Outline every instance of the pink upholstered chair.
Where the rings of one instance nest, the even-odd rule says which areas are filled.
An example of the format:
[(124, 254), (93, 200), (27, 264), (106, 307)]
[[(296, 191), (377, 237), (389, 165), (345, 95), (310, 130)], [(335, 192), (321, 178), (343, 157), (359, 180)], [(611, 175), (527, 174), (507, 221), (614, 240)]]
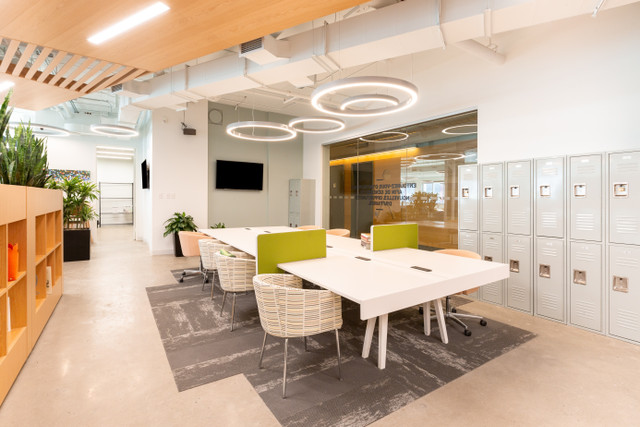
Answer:
[(203, 233), (186, 231), (179, 231), (179, 238), (183, 255), (186, 257), (198, 257), (200, 264), (198, 269), (185, 269), (182, 274), (178, 282), (182, 283), (185, 277), (191, 275), (204, 275), (204, 272), (202, 268), (202, 263), (200, 259), (200, 251), (198, 241), (202, 239), (212, 239), (211, 237)]
[(335, 228), (337, 229), (330, 229), (326, 231), (326, 234), (339, 236), (342, 237), (349, 237), (351, 232), (347, 229)]
[(302, 230), (308, 230), (321, 229), (322, 227), (314, 225), (305, 225), (297, 227), (297, 229)]

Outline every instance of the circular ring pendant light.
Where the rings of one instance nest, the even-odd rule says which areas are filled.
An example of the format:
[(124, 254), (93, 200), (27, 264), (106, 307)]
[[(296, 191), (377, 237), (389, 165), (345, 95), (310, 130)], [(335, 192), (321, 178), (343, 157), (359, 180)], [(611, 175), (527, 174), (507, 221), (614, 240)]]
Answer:
[(477, 134), (477, 124), (465, 124), (463, 125), (452, 126), (442, 130), (442, 133), (446, 134), (455, 135), (460, 135)]
[(133, 137), (139, 135), (138, 131), (132, 128), (124, 126), (103, 124), (92, 124), (90, 127), (91, 131), (98, 134), (106, 136), (121, 137)]
[(414, 158), (419, 160), (428, 161), (442, 161), (457, 160), (461, 159), (465, 157), (465, 155), (460, 153), (431, 153), (433, 154), (419, 155)]
[[(399, 79), (387, 77), (351, 77), (338, 80), (321, 85), (312, 92), (312, 97), (311, 104), (317, 110), (327, 114), (350, 117), (363, 117), (378, 116), (395, 113), (409, 108), (417, 102), (418, 96), (418, 90), (416, 86), (409, 82)], [(344, 110), (327, 105), (322, 101), (326, 96), (332, 93), (351, 88), (374, 88), (378, 90), (397, 90), (405, 93), (408, 97), (396, 105), (361, 110), (349, 108), (348, 104)], [(374, 94), (366, 94), (370, 97), (377, 97), (380, 95)], [(354, 96), (346, 100), (353, 100)]]
[[(226, 130), (227, 134), (236, 138), (252, 141), (263, 142), (278, 142), (291, 140), (297, 136), (296, 130), (295, 130), (284, 124), (262, 121), (241, 121), (227, 125)], [(264, 129), (270, 129), (284, 132), (284, 135), (268, 136), (259, 136), (246, 133), (239, 131), (246, 128), (255, 129), (255, 128)]]
[[(330, 133), (339, 131), (344, 129), (346, 125), (344, 121), (340, 119), (330, 117), (310, 116), (300, 117), (292, 119), (288, 122), (288, 126), (295, 131), (303, 133), (314, 133), (318, 134), (323, 133)], [(323, 129), (307, 128), (303, 127), (305, 123), (327, 123), (334, 126)]]
[(362, 95), (358, 95), (350, 97), (344, 100), (340, 106), (340, 110), (344, 111), (351, 105), (360, 103), (371, 102), (378, 102), (392, 105), (393, 106), (397, 106), (400, 102), (397, 98), (392, 96), (380, 94), (366, 94)]
[(370, 138), (360, 137), (359, 140), (364, 142), (383, 143), (389, 143), (400, 142), (408, 139), (409, 135), (405, 132), (391, 131), (386, 131), (380, 133), (381, 137), (379, 138)]
[[(33, 123), (27, 124), (22, 123), (25, 126), (30, 126), (33, 134), (38, 136), (57, 137), (65, 137), (70, 135), (70, 132), (63, 128), (42, 124)], [(13, 129), (17, 128), (21, 123), (11, 122), (13, 123), (9, 123), (9, 127)]]

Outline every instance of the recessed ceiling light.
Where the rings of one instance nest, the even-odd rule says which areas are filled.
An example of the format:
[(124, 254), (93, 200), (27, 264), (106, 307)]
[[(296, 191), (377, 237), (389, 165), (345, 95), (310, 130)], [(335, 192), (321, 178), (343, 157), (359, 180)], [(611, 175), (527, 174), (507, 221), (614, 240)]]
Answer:
[[(274, 122), (256, 121), (242, 121), (228, 124), (226, 128), (226, 133), (236, 138), (260, 142), (277, 142), (290, 140), (296, 137), (297, 135), (296, 131), (284, 124)], [(284, 135), (268, 136), (253, 135), (239, 131), (241, 129), (248, 129), (271, 129), (284, 132)]]
[(408, 134), (404, 132), (392, 131), (386, 131), (380, 133), (378, 138), (368, 137), (360, 137), (359, 140), (364, 142), (385, 143), (390, 143), (403, 141), (409, 138)]
[(121, 137), (130, 137), (137, 136), (140, 134), (134, 129), (129, 127), (114, 125), (102, 124), (104, 125), (92, 124), (90, 127), (91, 131), (98, 134), (106, 136)]
[(11, 81), (2, 81), (4, 82), (0, 82), (0, 92), (4, 92), (4, 91), (9, 89), (15, 85), (15, 83)]
[(150, 6), (122, 20), (95, 34), (87, 39), (91, 44), (99, 44), (125, 32), (137, 26), (154, 18), (170, 9), (167, 5), (161, 2), (156, 2)]
[(17, 128), (19, 125), (30, 126), (33, 134), (40, 136), (63, 137), (69, 136), (70, 132), (65, 129), (53, 126), (43, 124), (31, 123), (24, 123), (10, 122), (9, 127), (13, 129)]
[(477, 134), (477, 124), (467, 124), (463, 125), (452, 126), (444, 129), (443, 128), (442, 133), (453, 135), (458, 135)]

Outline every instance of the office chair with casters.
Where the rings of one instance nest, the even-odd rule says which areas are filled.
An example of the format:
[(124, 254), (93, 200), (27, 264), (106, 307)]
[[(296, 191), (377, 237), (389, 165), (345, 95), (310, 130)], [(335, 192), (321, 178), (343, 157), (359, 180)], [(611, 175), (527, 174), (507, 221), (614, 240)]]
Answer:
[(349, 237), (351, 232), (347, 229), (335, 228), (337, 229), (330, 229), (326, 231), (326, 234), (339, 236), (342, 237)]
[(209, 240), (213, 238), (203, 233), (186, 231), (179, 231), (179, 239), (183, 255), (186, 257), (198, 257), (200, 264), (198, 269), (185, 269), (182, 274), (179, 280), (180, 283), (184, 282), (184, 278), (191, 275), (202, 275), (206, 277), (203, 272), (202, 266), (202, 262), (200, 258), (200, 250), (198, 241), (202, 239)]
[(229, 256), (216, 253), (215, 255), (218, 274), (220, 285), (224, 292), (223, 297), (220, 314), (223, 313), (227, 293), (233, 293), (233, 299), (231, 313), (231, 331), (234, 331), (234, 324), (236, 300), (237, 293), (245, 293), (254, 289), (252, 280), (256, 273), (256, 262), (254, 259), (242, 258), (235, 256)]
[[(446, 306), (444, 315), (446, 319), (450, 319), (464, 328), (464, 336), (471, 336), (471, 332), (461, 318), (478, 319), (481, 326), (486, 326), (487, 324), (486, 320), (481, 316), (469, 314), (465, 314), (457, 313), (456, 308), (451, 306), (450, 296), (447, 295), (445, 304)], [(450, 255), (464, 257), (481, 260), (481, 256), (475, 252), (459, 249), (443, 249), (434, 252)], [(478, 290), (480, 288), (474, 288), (472, 289), (466, 290), (459, 293), (460, 294), (468, 295)]]
[(301, 226), (298, 226), (297, 229), (300, 230), (308, 230), (321, 229), (322, 227), (314, 225), (305, 225)]
[(341, 297), (327, 290), (302, 289), (302, 279), (290, 274), (261, 274), (255, 276), (253, 280), (261, 325), (265, 331), (258, 368), (262, 368), (262, 363), (266, 341), (268, 335), (284, 339), (284, 357), (282, 398), (286, 398), (287, 356), (289, 338), (303, 338), (306, 346), (306, 337), (326, 332), (335, 331), (338, 361), (338, 378), (342, 381), (341, 370), (341, 357), (338, 331), (342, 325), (342, 316)]

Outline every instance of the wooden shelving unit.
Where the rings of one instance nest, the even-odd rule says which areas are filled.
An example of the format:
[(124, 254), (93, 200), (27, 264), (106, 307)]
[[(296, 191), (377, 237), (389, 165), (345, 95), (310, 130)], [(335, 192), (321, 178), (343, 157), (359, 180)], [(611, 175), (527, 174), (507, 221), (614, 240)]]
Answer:
[[(0, 185), (0, 402), (1, 404), (35, 344), (61, 296), (63, 291), (62, 250), (62, 191), (18, 186)], [(17, 244), (19, 249), (18, 275), (12, 280), (8, 281), (8, 244)], [(47, 275), (49, 268), (52, 281), (47, 287)]]

